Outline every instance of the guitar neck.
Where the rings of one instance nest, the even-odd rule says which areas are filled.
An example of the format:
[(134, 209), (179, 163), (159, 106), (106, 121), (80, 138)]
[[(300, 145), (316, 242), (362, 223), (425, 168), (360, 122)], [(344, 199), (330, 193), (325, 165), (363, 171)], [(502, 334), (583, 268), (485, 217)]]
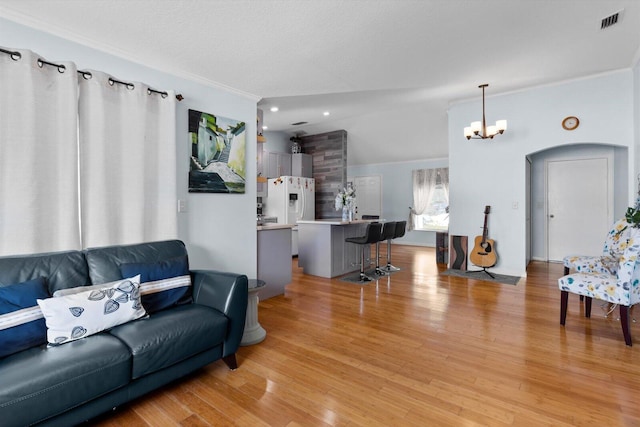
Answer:
[(482, 242), (482, 243), (486, 242), (488, 235), (488, 225), (487, 227), (488, 219), (488, 214), (485, 214), (483, 229)]

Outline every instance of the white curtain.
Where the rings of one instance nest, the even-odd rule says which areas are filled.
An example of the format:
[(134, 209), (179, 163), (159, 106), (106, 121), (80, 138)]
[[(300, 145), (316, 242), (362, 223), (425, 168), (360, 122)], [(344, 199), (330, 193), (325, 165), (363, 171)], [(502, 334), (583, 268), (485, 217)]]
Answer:
[(0, 255), (7, 255), (76, 249), (80, 248), (78, 200), (77, 107), (78, 88), (76, 67), (73, 63), (63, 62), (64, 68), (43, 64), (36, 53), (25, 50), (19, 50), (20, 55), (10, 55), (0, 51)]
[(429, 207), (432, 201), (433, 191), (439, 182), (444, 187), (448, 203), (449, 176), (449, 172), (448, 168), (440, 168), (436, 169), (424, 169), (412, 171), (413, 192), (413, 207), (409, 207), (410, 211), (407, 227), (409, 231), (415, 230), (415, 216), (424, 214), (425, 210)]
[(101, 72), (90, 70), (91, 78), (79, 76), (80, 96), (79, 106), (80, 116), (79, 126), (82, 236), (83, 247), (91, 247), (118, 244), (123, 244), (177, 238), (175, 113), (176, 106), (175, 94), (169, 90), (166, 97), (148, 91), (148, 87), (141, 83), (124, 84), (116, 82), (109, 76)]
[(440, 178), (440, 181), (445, 191), (446, 198), (447, 202), (447, 206), (449, 206), (449, 168), (441, 168), (436, 170)]

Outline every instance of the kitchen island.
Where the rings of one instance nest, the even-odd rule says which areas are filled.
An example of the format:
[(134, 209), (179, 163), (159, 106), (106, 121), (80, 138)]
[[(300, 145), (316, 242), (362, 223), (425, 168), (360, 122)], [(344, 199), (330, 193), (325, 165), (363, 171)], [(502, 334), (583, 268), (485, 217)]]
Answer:
[(285, 286), (291, 282), (292, 278), (292, 247), (291, 230), (294, 225), (288, 224), (269, 223), (257, 226), (258, 259), (257, 278), (264, 281), (266, 285), (260, 292), (260, 298), (263, 300), (284, 293)]
[(298, 265), (303, 269), (304, 273), (322, 277), (331, 278), (359, 270), (359, 263), (360, 259), (358, 245), (345, 242), (347, 237), (356, 237), (364, 235), (367, 223), (374, 222), (370, 220), (363, 220), (343, 221), (339, 219), (328, 219), (324, 220), (298, 220)]

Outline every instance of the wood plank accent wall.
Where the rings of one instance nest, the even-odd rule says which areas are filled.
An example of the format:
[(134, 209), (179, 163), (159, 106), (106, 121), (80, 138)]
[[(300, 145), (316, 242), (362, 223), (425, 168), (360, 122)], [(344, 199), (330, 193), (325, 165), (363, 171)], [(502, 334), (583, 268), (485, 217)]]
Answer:
[(302, 137), (301, 145), (304, 153), (312, 155), (313, 161), (313, 176), (315, 180), (315, 210), (317, 219), (340, 218), (341, 212), (336, 211), (334, 205), (335, 197), (339, 190), (346, 186), (347, 176), (347, 133), (344, 129), (330, 132)]

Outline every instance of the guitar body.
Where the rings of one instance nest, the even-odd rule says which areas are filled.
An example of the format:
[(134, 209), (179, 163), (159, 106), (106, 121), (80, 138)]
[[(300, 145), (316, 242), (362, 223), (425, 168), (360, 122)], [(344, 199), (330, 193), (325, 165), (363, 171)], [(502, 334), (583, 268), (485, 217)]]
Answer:
[(497, 262), (497, 255), (494, 249), (494, 239), (487, 239), (483, 242), (483, 236), (476, 236), (473, 249), (469, 256), (472, 263), (479, 267), (488, 268), (494, 266)]
[(494, 266), (497, 262), (497, 255), (495, 251), (495, 244), (494, 240), (488, 238), (488, 229), (487, 225), (488, 215), (490, 211), (490, 206), (486, 206), (484, 212), (485, 216), (484, 218), (483, 235), (475, 237), (473, 250), (469, 254), (470, 261), (475, 265), (482, 268), (488, 268)]

